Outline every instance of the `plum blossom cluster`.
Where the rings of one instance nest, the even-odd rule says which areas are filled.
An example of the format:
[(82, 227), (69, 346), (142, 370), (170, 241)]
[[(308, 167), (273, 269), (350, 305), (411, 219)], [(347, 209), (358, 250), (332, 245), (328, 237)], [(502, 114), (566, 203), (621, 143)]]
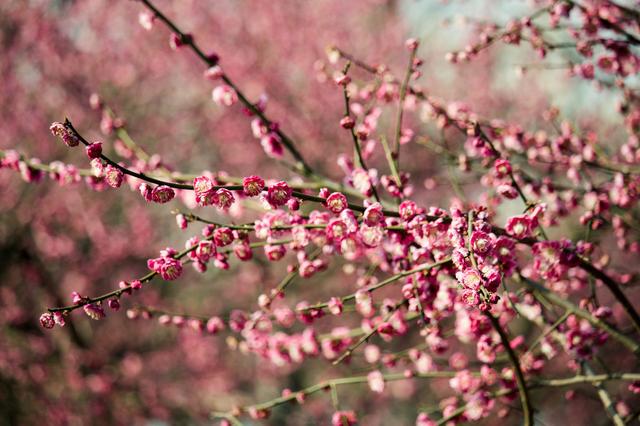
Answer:
[[(59, 161), (54, 161), (48, 164), (43, 164), (39, 158), (26, 158), (15, 150), (4, 150), (0, 152), (0, 168), (9, 169), (19, 173), (24, 182), (35, 183), (42, 181), (44, 177), (48, 177), (62, 186), (78, 182), (82, 180), (82, 176), (86, 175), (86, 171), (82, 171), (72, 164), (65, 164)], [(91, 183), (91, 177), (87, 175), (87, 183)]]

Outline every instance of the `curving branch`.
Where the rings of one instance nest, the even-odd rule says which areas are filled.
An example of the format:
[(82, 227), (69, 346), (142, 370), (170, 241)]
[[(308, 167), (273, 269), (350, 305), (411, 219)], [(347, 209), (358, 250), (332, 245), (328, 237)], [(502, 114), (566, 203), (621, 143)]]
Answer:
[[(108, 164), (118, 169), (124, 174), (158, 185), (163, 185), (178, 189), (193, 189), (192, 185), (173, 182), (165, 181), (129, 169), (112, 160), (104, 154), (100, 154), (100, 158)], [(64, 126), (83, 144), (88, 147), (90, 144), (75, 128), (72, 123), (68, 118), (65, 118)], [(242, 189), (241, 185), (239, 189)]]
[[(104, 154), (100, 154), (100, 158), (110, 165), (117, 168), (125, 174), (156, 185), (163, 185), (182, 190), (194, 190), (193, 184), (187, 184), (161, 180), (150, 176), (127, 168), (119, 164), (108, 157)], [(304, 200), (322, 204), (326, 203), (326, 198), (311, 195), (297, 191), (292, 191), (292, 196)], [(90, 144), (73, 126), (68, 117), (65, 121), (65, 125), (86, 147)], [(243, 185), (218, 185), (213, 188), (218, 189), (222, 188), (230, 190), (239, 191), (243, 190)], [(362, 205), (356, 204), (349, 202), (347, 205), (349, 209), (360, 212), (364, 212), (367, 208)], [(399, 213), (391, 210), (383, 210), (384, 215), (392, 217), (399, 217)]]
[[(119, 298), (125, 293), (129, 293), (133, 290), (131, 283), (129, 285), (102, 295), (91, 298), (85, 298), (80, 302), (76, 304), (67, 306), (50, 308), (47, 310), (50, 312), (60, 312), (67, 313), (87, 305), (104, 301), (113, 298)], [(262, 247), (268, 245), (288, 244), (292, 240), (280, 240), (282, 241), (262, 242), (251, 243), (249, 246), (252, 248)], [(137, 279), (141, 283), (146, 283), (152, 281), (155, 277), (159, 275), (157, 272), (149, 272), (149, 273)], [(180, 259), (184, 257), (189, 253), (197, 249), (197, 244), (180, 252), (173, 257), (175, 259)], [(212, 240), (213, 236), (203, 239), (203, 241), (208, 241)], [(227, 253), (232, 249), (225, 249), (220, 252)]]
[(499, 334), (502, 344), (514, 369), (515, 377), (523, 413), (524, 426), (529, 426), (533, 424), (533, 410), (527, 388), (527, 385), (520, 364), (519, 360), (517, 355), (511, 347), (509, 339), (505, 331), (500, 324), (499, 320), (486, 310), (484, 315), (487, 316), (491, 322), (493, 327)]

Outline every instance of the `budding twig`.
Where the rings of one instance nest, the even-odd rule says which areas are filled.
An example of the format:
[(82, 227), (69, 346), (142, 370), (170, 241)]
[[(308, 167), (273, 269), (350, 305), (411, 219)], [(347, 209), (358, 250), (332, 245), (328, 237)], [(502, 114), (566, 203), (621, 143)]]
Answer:
[[(195, 42), (194, 38), (181, 31), (175, 24), (160, 11), (148, 0), (140, 0), (156, 17), (171, 29), (206, 65), (210, 67), (217, 64), (217, 58), (213, 58), (205, 54), (198, 46)], [(223, 73), (221, 77), (223, 81), (235, 91), (243, 105), (262, 120), (264, 124), (271, 128), (274, 128), (273, 123), (264, 113), (264, 112), (248, 99), (226, 73)], [(300, 172), (306, 176), (310, 176), (314, 175), (314, 171), (306, 161), (293, 142), (280, 128), (275, 128), (275, 131), (287, 149), (299, 164)]]

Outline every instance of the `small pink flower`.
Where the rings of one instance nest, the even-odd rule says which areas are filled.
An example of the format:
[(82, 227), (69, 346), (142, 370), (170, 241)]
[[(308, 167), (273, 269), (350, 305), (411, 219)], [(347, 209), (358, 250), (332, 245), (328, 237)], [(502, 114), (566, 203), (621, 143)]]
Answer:
[(238, 96), (235, 90), (229, 86), (223, 84), (213, 89), (212, 94), (212, 99), (217, 105), (224, 106), (228, 107), (234, 105), (238, 100)]
[(268, 188), (267, 201), (275, 208), (286, 204), (289, 199), (290, 199), (292, 194), (292, 190), (287, 183), (283, 181), (279, 181)]
[(456, 277), (458, 280), (465, 288), (477, 291), (483, 283), (483, 278), (477, 270), (473, 269), (468, 269), (456, 273)]
[(141, 12), (138, 16), (138, 21), (141, 26), (146, 30), (148, 31), (152, 29), (153, 28), (153, 24), (155, 20), (155, 16), (151, 13), (147, 12)]
[(175, 50), (187, 44), (191, 43), (193, 39), (192, 35), (188, 34), (183, 34), (182, 36), (178, 34), (172, 32), (169, 42), (171, 49)]
[(567, 270), (568, 263), (566, 258), (563, 254), (568, 245), (562, 241), (544, 241), (536, 243), (532, 247), (532, 252), (534, 255), (534, 262), (533, 267), (536, 273), (542, 277), (552, 281), (559, 280)]
[(21, 160), (21, 156), (17, 151), (13, 150), (4, 150), (4, 156), (0, 160), (0, 168), (7, 167), (15, 170), (18, 169), (18, 165)]
[(492, 250), (493, 246), (493, 239), (491, 235), (481, 231), (473, 231), (470, 238), (470, 242), (474, 253), (481, 255), (486, 255)]
[(52, 314), (47, 312), (41, 315), (39, 320), (42, 327), (47, 329), (51, 329), (55, 326), (55, 322), (54, 318)]
[(194, 259), (197, 257), (194, 251), (192, 251), (193, 248), (197, 247), (199, 240), (198, 236), (193, 236), (186, 241), (185, 242), (185, 250), (190, 250), (188, 254), (190, 258)]
[(332, 419), (332, 423), (331, 421), (332, 426), (352, 426), (357, 423), (357, 419), (356, 415), (354, 411), (338, 411), (333, 414)]
[(352, 186), (364, 195), (371, 196), (373, 192), (373, 188), (375, 184), (375, 180), (377, 176), (374, 169), (369, 169), (369, 171), (359, 168), (355, 168), (351, 174), (350, 179)]
[(171, 188), (165, 185), (161, 185), (154, 188), (151, 195), (153, 201), (161, 204), (166, 203), (172, 200), (175, 196), (175, 191)]
[(257, 420), (261, 420), (266, 419), (270, 416), (270, 411), (266, 409), (258, 409), (254, 407), (249, 407), (248, 412), (249, 415), (252, 419)]
[(416, 426), (437, 426), (437, 423), (431, 419), (427, 413), (422, 412), (421, 414), (420, 412), (416, 419)]
[(186, 218), (183, 214), (177, 214), (176, 217), (176, 223), (180, 229), (187, 229), (188, 223), (187, 219)]
[(253, 255), (252, 249), (247, 241), (243, 241), (243, 242), (235, 244), (233, 249), (236, 256), (242, 261), (247, 261), (252, 259)]
[(461, 295), (462, 300), (468, 305), (473, 306), (479, 305), (478, 304), (480, 300), (477, 291), (475, 290), (468, 289), (464, 289), (461, 294)]
[(144, 183), (140, 184), (140, 185), (138, 189), (140, 193), (147, 202), (153, 201), (152, 200), (152, 194), (153, 190), (148, 184)]
[(188, 326), (193, 330), (197, 332), (201, 332), (204, 330), (205, 326), (204, 322), (198, 319), (192, 318), (187, 321)]
[(171, 316), (167, 314), (163, 314), (158, 317), (158, 323), (161, 325), (166, 326), (170, 324), (171, 322)]
[(532, 230), (532, 221), (530, 217), (526, 215), (520, 215), (511, 217), (507, 221), (506, 228), (506, 232), (511, 236), (515, 238), (520, 239), (526, 238), (531, 236)]
[[(34, 182), (39, 182), (43, 176), (43, 172), (32, 167), (22, 160), (18, 165), (21, 176), (24, 181), (29, 183)], [(40, 160), (33, 158), (32, 158), (30, 162), (40, 164)]]
[(365, 224), (371, 226), (375, 226), (383, 222), (384, 218), (383, 210), (381, 204), (376, 202), (370, 205), (365, 211), (363, 215), (364, 220)]
[(280, 245), (270, 245), (265, 245), (264, 250), (268, 260), (273, 261), (277, 261), (283, 258), (286, 253), (286, 249), (285, 249), (284, 245), (278, 244)]
[(78, 304), (82, 303), (84, 299), (79, 293), (74, 291), (74, 292), (71, 293), (72, 303), (74, 304)]
[(99, 320), (105, 317), (106, 316), (103, 309), (98, 305), (93, 303), (89, 303), (89, 304), (84, 305), (83, 309), (86, 314), (92, 319), (95, 320)]
[(325, 232), (327, 236), (330, 240), (336, 241), (340, 241), (346, 237), (349, 233), (347, 226), (343, 220), (335, 218), (331, 220), (325, 228)]
[(330, 192), (328, 188), (324, 187), (321, 187), (318, 193), (318, 197), (327, 199), (326, 198), (330, 195)]
[(265, 124), (260, 118), (254, 118), (251, 122), (251, 127), (253, 136), (258, 139), (259, 139), (263, 136), (269, 133), (269, 128)]
[(476, 391), (480, 387), (482, 383), (480, 378), (473, 376), (469, 370), (462, 370), (457, 372), (455, 376), (449, 380), (449, 384), (452, 389), (457, 392), (463, 394), (470, 394)]
[(372, 317), (375, 313), (375, 309), (373, 305), (373, 301), (370, 292), (366, 290), (358, 290), (355, 294), (356, 309), (363, 317), (368, 318)]
[(314, 275), (317, 271), (314, 264), (310, 261), (309, 260), (305, 260), (300, 263), (298, 270), (299, 275), (303, 278), (309, 278)]
[(405, 41), (405, 45), (409, 51), (414, 51), (418, 48), (419, 42), (417, 39), (413, 38), (410, 38)]
[(380, 371), (376, 370), (369, 373), (367, 377), (368, 384), (372, 392), (379, 393), (383, 393), (385, 386), (385, 381), (383, 375)]
[(225, 329), (225, 325), (221, 318), (217, 317), (211, 317), (207, 322), (205, 327), (208, 333), (212, 334), (216, 334), (221, 331)]
[(105, 167), (104, 174), (105, 180), (109, 186), (115, 188), (119, 188), (122, 184), (124, 180), (124, 174), (120, 169), (109, 164)]
[[(183, 269), (182, 264), (178, 259), (171, 257), (174, 254), (165, 253), (161, 252), (162, 257), (147, 260), (147, 264), (148, 268), (157, 273), (165, 280), (169, 281), (178, 278), (181, 274)], [(132, 285), (133, 288), (133, 282)]]
[(363, 255), (364, 249), (362, 244), (359, 239), (352, 235), (348, 235), (340, 241), (339, 249), (344, 258), (350, 261), (354, 261)]
[(350, 116), (346, 116), (340, 120), (340, 126), (344, 128), (345, 129), (353, 129), (355, 125), (355, 121)]
[(226, 253), (215, 253), (213, 257), (213, 264), (216, 268), (220, 269), (225, 270), (229, 269), (228, 257), (227, 257)]
[(100, 123), (100, 128), (103, 134), (108, 135), (112, 134), (115, 128), (114, 121), (112, 117), (108, 114), (103, 114), (102, 119)]
[(490, 265), (486, 265), (481, 269), (485, 279), (484, 285), (489, 291), (493, 292), (497, 291), (499, 286), (502, 281), (502, 277), (499, 269)]
[(342, 313), (343, 309), (343, 304), (341, 299), (337, 297), (333, 297), (329, 300), (328, 305), (329, 312), (330, 312), (334, 315), (339, 315)]
[(460, 352), (454, 352), (449, 358), (449, 364), (453, 369), (458, 370), (464, 369), (467, 368), (469, 362), (468, 358), (464, 353)]
[(594, 78), (595, 74), (595, 68), (593, 64), (589, 63), (585, 63), (581, 64), (578, 64), (574, 65), (573, 70), (574, 73), (584, 78), (589, 80)]
[(56, 324), (62, 327), (65, 326), (66, 322), (64, 316), (61, 312), (55, 312), (53, 315), (54, 320)]
[(214, 230), (214, 237), (215, 245), (219, 247), (223, 247), (228, 245), (232, 243), (234, 239), (233, 232), (230, 228), (226, 227), (221, 227)]
[(510, 175), (512, 173), (512, 169), (511, 165), (509, 161), (504, 159), (497, 159), (494, 163), (494, 170), (497, 178), (503, 178)]
[(595, 316), (600, 319), (606, 318), (610, 317), (613, 313), (612, 309), (608, 307), (604, 306), (599, 306), (594, 313), (594, 317)]
[(249, 176), (244, 178), (243, 179), (243, 190), (246, 196), (256, 196), (261, 193), (265, 186), (265, 180), (258, 176)]
[(159, 269), (159, 273), (162, 278), (163, 279), (168, 281), (177, 279), (182, 273), (182, 264), (179, 260), (172, 258), (165, 258)]
[(513, 260), (514, 258), (515, 241), (511, 238), (504, 236), (500, 236), (496, 241), (494, 247), (494, 253), (503, 263), (508, 260)]
[(206, 238), (208, 238), (212, 236), (215, 229), (216, 228), (215, 225), (211, 224), (207, 224), (202, 230), (202, 236)]
[(292, 327), (295, 323), (296, 319), (295, 313), (291, 309), (287, 307), (283, 307), (281, 308), (277, 308), (273, 310), (274, 317), (278, 324), (282, 325), (284, 327), (288, 328)]
[(414, 201), (406, 200), (399, 204), (398, 210), (400, 215), (403, 220), (409, 220), (419, 213), (418, 205)]
[(334, 213), (338, 214), (348, 207), (348, 203), (346, 198), (343, 194), (338, 192), (331, 193), (326, 199), (326, 204), (328, 209)]
[(89, 98), (89, 104), (91, 109), (96, 110), (100, 110), (103, 108), (103, 104), (101, 99), (99, 95), (96, 93), (92, 93)]
[[(129, 284), (125, 281), (119, 281), (118, 285), (119, 289), (121, 289), (123, 293), (130, 295), (132, 293), (132, 289)], [(149, 262), (148, 260), (148, 264), (149, 266)]]
[(341, 72), (339, 72), (334, 76), (334, 80), (336, 84), (344, 87), (348, 85), (351, 81), (351, 78), (347, 75)]
[(53, 122), (50, 126), (50, 130), (54, 136), (62, 137), (67, 131), (67, 130), (63, 123), (57, 122)]
[(508, 184), (502, 184), (497, 187), (497, 192), (502, 196), (505, 198), (510, 199), (514, 199), (518, 197), (518, 193), (517, 191), (512, 185)]
[(365, 359), (368, 363), (373, 364), (377, 363), (380, 359), (381, 355), (381, 352), (380, 347), (374, 344), (367, 344), (364, 349), (364, 355)]
[(66, 145), (70, 147), (74, 147), (78, 145), (80, 141), (77, 136), (73, 133), (62, 123), (58, 122), (53, 122), (50, 127), (51, 132), (56, 136), (60, 137)]
[(281, 158), (284, 153), (284, 149), (282, 144), (279, 139), (276, 135), (270, 133), (260, 138), (260, 142), (262, 147), (264, 151), (269, 157), (274, 158)]
[(192, 263), (192, 266), (197, 272), (202, 273), (206, 272), (208, 267), (207, 264), (198, 259)]
[(195, 250), (195, 254), (196, 258), (202, 262), (206, 262), (215, 254), (216, 250), (215, 246), (213, 242), (208, 240), (198, 242), (197, 246)]
[(414, 137), (414, 133), (412, 129), (405, 128), (401, 130), (401, 135), (399, 141), (400, 145), (405, 145), (409, 143), (412, 139)]
[(213, 199), (214, 204), (220, 209), (226, 210), (235, 202), (235, 198), (231, 191), (225, 188), (219, 188), (215, 193)]
[(385, 234), (383, 228), (379, 226), (369, 226), (365, 224), (361, 224), (359, 231), (359, 235), (363, 244), (371, 248), (378, 247), (382, 242)]
[(222, 69), (219, 65), (215, 65), (205, 70), (204, 75), (205, 78), (209, 80), (217, 80), (221, 78), (224, 74)]
[(194, 179), (193, 183), (196, 201), (199, 205), (204, 206), (213, 204), (214, 200), (215, 192), (214, 185), (211, 179), (205, 176), (199, 176)]
[(111, 299), (108, 301), (108, 305), (112, 310), (117, 311), (120, 309), (120, 303), (118, 299)]
[(290, 198), (287, 202), (287, 206), (290, 211), (298, 211), (300, 208), (300, 200), (299, 200), (296, 198)]
[(270, 306), (272, 301), (266, 294), (260, 294), (258, 298), (258, 306), (262, 309), (266, 311), (270, 310)]
[(235, 332), (240, 332), (244, 329), (248, 322), (248, 317), (243, 311), (235, 309), (231, 311), (228, 323), (231, 330)]
[(85, 148), (87, 156), (91, 159), (95, 159), (100, 157), (102, 153), (102, 142), (94, 142), (89, 145)]

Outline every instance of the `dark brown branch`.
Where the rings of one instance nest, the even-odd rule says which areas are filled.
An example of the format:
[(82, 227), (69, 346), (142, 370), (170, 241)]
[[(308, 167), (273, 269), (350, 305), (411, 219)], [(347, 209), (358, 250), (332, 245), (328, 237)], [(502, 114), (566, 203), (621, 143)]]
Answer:
[(502, 344), (513, 366), (515, 374), (516, 384), (518, 388), (523, 414), (523, 423), (525, 426), (529, 426), (533, 424), (533, 411), (528, 393), (525, 379), (517, 356), (511, 347), (509, 339), (506, 333), (500, 324), (499, 320), (493, 316), (490, 312), (485, 312), (485, 314), (490, 320), (494, 328), (499, 334)]

